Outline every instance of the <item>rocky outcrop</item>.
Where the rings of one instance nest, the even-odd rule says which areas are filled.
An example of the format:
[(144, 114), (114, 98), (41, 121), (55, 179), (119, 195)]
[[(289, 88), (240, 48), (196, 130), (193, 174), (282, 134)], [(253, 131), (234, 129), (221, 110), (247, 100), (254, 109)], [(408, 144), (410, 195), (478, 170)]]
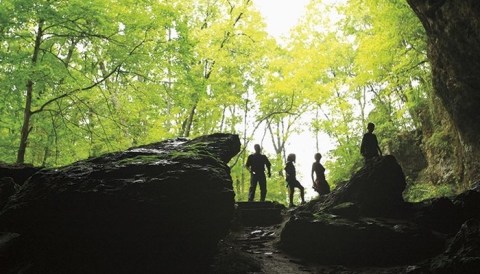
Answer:
[(19, 164), (11, 165), (3, 163), (0, 163), (0, 178), (12, 178), (15, 184), (19, 185), (23, 185), (25, 181), (38, 171), (41, 169), (30, 165), (17, 165)]
[(401, 166), (405, 175), (407, 182), (410, 183), (414, 182), (418, 177), (421, 171), (425, 169), (428, 165), (427, 160), (422, 149), (422, 133), (419, 131), (411, 131), (409, 132), (400, 132), (393, 138), (386, 140), (384, 145), (385, 145), (389, 154), (393, 155)]
[(431, 259), (427, 260), (418, 266), (411, 267), (411, 270), (406, 272), (410, 274), (440, 273), (449, 274), (477, 274), (480, 268), (480, 222), (476, 219), (470, 219), (463, 224), (460, 230), (456, 235), (443, 253)]
[(325, 201), (317, 205), (317, 211), (325, 210), (326, 211), (332, 210), (341, 204), (349, 202), (355, 204), (358, 209), (360, 214), (364, 216), (373, 216), (390, 215), (395, 211), (404, 203), (402, 194), (406, 186), (405, 177), (402, 169), (393, 156), (388, 155), (379, 159), (370, 165), (362, 168), (353, 175), (349, 182), (333, 191), (332, 195), (328, 195)]
[(15, 192), (15, 184), (12, 178), (10, 177), (2, 177), (4, 178), (0, 178), (0, 209), (3, 208), (3, 207), (8, 200), (10, 196), (12, 196)]
[(436, 256), (442, 252), (449, 238), (455, 235), (465, 221), (479, 216), (480, 194), (473, 189), (452, 199), (444, 197), (417, 203), (408, 203), (403, 201), (402, 192), (405, 187), (405, 179), (401, 168), (393, 156), (386, 156), (371, 165), (364, 167), (354, 174), (349, 182), (331, 193), (296, 209), (282, 230), (280, 244), (285, 251), (309, 260), (325, 264), (376, 266), (411, 264)]
[(346, 218), (342, 216), (325, 213), (308, 214), (304, 213), (294, 215), (286, 224), (281, 235), (281, 243), (284, 248), (291, 253), (309, 260), (329, 265), (331, 264), (373, 266), (397, 265), (415, 262), (435, 255), (443, 250), (443, 240), (437, 237), (431, 232), (411, 222), (378, 218)]
[(12, 195), (34, 174), (40, 170), (40, 168), (37, 168), (30, 165), (21, 165), (15, 164), (11, 165), (3, 163), (0, 163), (0, 210), (1, 210), (11, 195)]
[(461, 174), (456, 174), (462, 177), (464, 182), (471, 183), (479, 179), (478, 171), (480, 167), (480, 140), (479, 136), (480, 128), (480, 92), (480, 3), (476, 0), (466, 0), (462, 1), (448, 0), (433, 1), (429, 0), (407, 0), (410, 5), (419, 18), (426, 30), (428, 38), (428, 54), (432, 67), (433, 84), (435, 93), (442, 101), (459, 134), (460, 147), (461, 149), (458, 162), (463, 168)]
[(0, 215), (0, 231), (8, 231), (14, 242), (7, 250), (23, 250), (19, 253), (4, 252), (0, 257), (11, 263), (10, 270), (14, 272), (25, 268), (32, 273), (100, 273), (149, 273), (172, 272), (181, 273), (202, 272), (208, 265), (218, 241), (228, 230), (234, 211), (234, 195), (229, 168), (226, 164), (240, 149), (238, 135), (215, 134), (191, 140), (176, 139), (153, 144), (78, 162), (59, 169), (45, 169), (36, 173), (6, 205)]
[(285, 206), (276, 202), (266, 201), (262, 202), (237, 202), (236, 205), (235, 223), (239, 225), (250, 226), (268, 226), (281, 223), (283, 220), (282, 216), (282, 212), (285, 208)]

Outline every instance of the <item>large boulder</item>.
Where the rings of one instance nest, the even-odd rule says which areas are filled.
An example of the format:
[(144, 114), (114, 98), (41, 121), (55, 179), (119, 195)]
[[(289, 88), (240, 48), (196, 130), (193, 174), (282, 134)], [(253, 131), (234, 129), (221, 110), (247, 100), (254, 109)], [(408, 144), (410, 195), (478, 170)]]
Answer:
[(444, 239), (423, 225), (414, 222), (413, 206), (403, 201), (402, 193), (406, 186), (404, 173), (393, 156), (387, 155), (364, 167), (354, 174), (348, 183), (334, 190), (328, 195), (297, 209), (282, 230), (280, 243), (283, 249), (298, 256), (322, 263), (331, 264), (360, 265), (395, 265), (415, 262), (435, 255), (441, 252), (444, 246)]
[(480, 194), (479, 189), (474, 186), (472, 188), (453, 197), (440, 197), (426, 200), (416, 203), (408, 204), (408, 209), (414, 222), (434, 231), (444, 233), (452, 236), (456, 234), (464, 223), (468, 220), (473, 218), (480, 219)]
[(41, 169), (27, 164), (7, 164), (0, 161), (0, 211), (11, 195), (13, 195), (20, 186), (24, 184), (30, 177)]
[(415, 222), (431, 230), (447, 234), (453, 235), (458, 232), (462, 224), (466, 220), (462, 215), (462, 210), (454, 205), (451, 199), (446, 197), (439, 197), (412, 204), (409, 206), (413, 215), (412, 217)]
[(25, 181), (38, 171), (42, 168), (35, 167), (31, 165), (25, 164), (17, 164), (9, 165), (11, 164), (0, 163), (0, 178), (12, 178), (15, 183), (19, 185), (23, 185)]
[(473, 188), (464, 192), (460, 194), (454, 198), (453, 202), (458, 211), (460, 212), (462, 220), (465, 221), (472, 218), (480, 219), (480, 189), (475, 186)]
[(406, 186), (405, 177), (402, 169), (393, 156), (387, 155), (370, 164), (363, 167), (353, 175), (349, 182), (333, 191), (331, 195), (327, 196), (327, 200), (319, 204), (322, 210), (328, 210), (345, 203), (352, 203), (357, 206), (360, 214), (366, 216), (377, 216), (393, 214), (404, 202), (402, 194)]
[(78, 162), (59, 169), (45, 169), (34, 174), (17, 194), (13, 195), (0, 214), (0, 230), (21, 235), (15, 238), (22, 246), (23, 253), (14, 255), (25, 258), (15, 260), (22, 263), (11, 267), (14, 271), (25, 268), (34, 273), (119, 273), (202, 272), (209, 264), (219, 239), (227, 232), (234, 212), (234, 195), (229, 167), (225, 164), (241, 149), (238, 135), (215, 134), (187, 141), (183, 139), (169, 140)]
[(359, 218), (353, 219), (327, 213), (303, 214), (294, 215), (286, 224), (281, 233), (281, 246), (292, 254), (313, 261), (324, 264), (331, 264), (373, 266), (401, 265), (415, 262), (430, 257), (439, 253), (443, 250), (444, 244), (443, 240), (428, 230), (411, 222), (378, 218)]
[(11, 196), (15, 193), (15, 185), (14, 180), (10, 177), (2, 177), (4, 178), (0, 178), (0, 211)]
[[(480, 228), (475, 218), (480, 218), (480, 194), (477, 186), (454, 197), (441, 197), (416, 203), (403, 202), (402, 193), (405, 186), (405, 179), (401, 168), (392, 156), (386, 156), (371, 164), (364, 167), (354, 174), (349, 182), (328, 194), (294, 210), (291, 217), (286, 223), (281, 233), (280, 246), (287, 252), (323, 264), (332, 264), (376, 266), (412, 264), (420, 263), (407, 269), (409, 273), (477, 273), (480, 259), (478, 235)], [(451, 246), (441, 255), (449, 241)]]
[(413, 267), (411, 271), (408, 271), (409, 274), (424, 274), (428, 273), (447, 274), (474, 274), (479, 273), (480, 265), (480, 221), (477, 219), (470, 219), (464, 223), (459, 231), (451, 241), (446, 250), (438, 256), (423, 262), (417, 266)]

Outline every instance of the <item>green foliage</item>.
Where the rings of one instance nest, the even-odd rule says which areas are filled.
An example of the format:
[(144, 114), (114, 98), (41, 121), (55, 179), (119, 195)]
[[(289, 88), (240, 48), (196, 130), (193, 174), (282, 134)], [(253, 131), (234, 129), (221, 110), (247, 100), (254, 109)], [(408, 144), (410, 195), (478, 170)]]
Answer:
[[(236, 110), (244, 107), (242, 96), (250, 86), (257, 85), (263, 75), (265, 55), (272, 42), (267, 37), (258, 13), (253, 9), (251, 1), (219, 1), (214, 5), (207, 1), (167, 1), (76, 1), (35, 1), (5, 0), (0, 7), (0, 14), (10, 14), (0, 20), (0, 94), (5, 100), (0, 105), (1, 123), (0, 151), (4, 162), (15, 162), (15, 154), (23, 154), (19, 149), (20, 133), (25, 139), (26, 151), (25, 160), (36, 165), (53, 166), (61, 165), (80, 159), (131, 146), (183, 135), (202, 135), (230, 128), (233, 132), (241, 114)], [(30, 82), (33, 89), (24, 91)], [(22, 121), (25, 112), (31, 116)], [(26, 104), (31, 96), (31, 105)]]
[[(450, 139), (432, 120), (431, 70), (427, 61), (425, 31), (406, 1), (352, 0), (335, 3), (319, 0), (311, 0), (306, 14), (292, 30), (285, 44), (280, 45), (266, 33), (266, 25), (250, 0), (191, 1), (71, 0), (52, 1), (2, 0), (0, 7), (0, 83), (0, 161), (15, 162), (17, 155), (25, 153), (25, 161), (42, 166), (58, 166), (111, 151), (179, 136), (193, 137), (220, 131), (238, 133), (246, 147), (258, 130), (264, 130), (264, 139), (274, 147), (272, 177), (268, 181), (268, 199), (285, 203), (288, 197), (282, 173), (286, 145), (294, 133), (326, 134), (334, 141), (336, 147), (324, 156), (329, 182), (333, 186), (349, 179), (351, 175), (363, 162), (359, 152), (359, 144), (368, 121), (374, 122), (381, 146), (394, 143), (399, 131), (409, 132), (417, 128), (432, 133), (427, 146), (447, 156)], [(232, 176), (238, 200), (247, 200), (249, 176), (243, 166), (248, 154), (244, 152), (232, 161)], [(194, 151), (177, 156), (195, 157)], [(22, 144), (26, 146), (26, 152), (21, 151)]]
[(447, 154), (451, 153), (452, 149), (451, 151), (452, 138), (449, 132), (446, 128), (445, 128), (435, 131), (430, 137), (427, 141), (427, 146), (428, 148), (433, 150), (437, 153), (441, 153), (439, 155), (442, 157), (450, 156)]
[[(341, 184), (349, 180), (356, 171), (364, 164), (362, 156), (358, 153), (359, 147), (355, 144), (351, 144), (348, 146), (339, 146), (332, 152), (330, 156), (331, 160), (328, 160), (325, 164), (325, 166), (329, 171), (327, 179), (331, 188), (332, 189)], [(345, 152), (346, 150), (355, 151), (355, 153)], [(350, 153), (351, 157), (347, 157), (344, 155), (349, 155)]]
[(428, 199), (440, 197), (447, 197), (455, 195), (457, 191), (453, 185), (449, 184), (434, 185), (427, 183), (419, 183), (413, 184), (408, 186), (403, 195), (405, 200), (409, 202), (419, 202)]

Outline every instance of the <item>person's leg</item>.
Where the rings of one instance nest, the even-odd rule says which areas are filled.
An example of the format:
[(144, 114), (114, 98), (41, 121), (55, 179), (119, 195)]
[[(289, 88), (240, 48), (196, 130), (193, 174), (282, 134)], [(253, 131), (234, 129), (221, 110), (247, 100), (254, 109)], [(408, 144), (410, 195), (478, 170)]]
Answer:
[(288, 188), (289, 190), (289, 207), (293, 207), (294, 206), (293, 202), (294, 188), (289, 186)]
[(258, 182), (260, 189), (261, 192), (260, 201), (265, 201), (267, 191), (266, 184), (266, 179), (265, 174), (259, 174), (258, 177)]
[(250, 186), (249, 190), (248, 201), (251, 202), (254, 200), (255, 196), (256, 187), (257, 183), (257, 176), (252, 174), (250, 180)]
[(330, 187), (327, 181), (326, 180), (324, 181), (325, 187), (325, 194), (331, 193), (330, 192)]
[(306, 203), (305, 202), (304, 195), (304, 187), (299, 183), (300, 194), (301, 196), (302, 204)]

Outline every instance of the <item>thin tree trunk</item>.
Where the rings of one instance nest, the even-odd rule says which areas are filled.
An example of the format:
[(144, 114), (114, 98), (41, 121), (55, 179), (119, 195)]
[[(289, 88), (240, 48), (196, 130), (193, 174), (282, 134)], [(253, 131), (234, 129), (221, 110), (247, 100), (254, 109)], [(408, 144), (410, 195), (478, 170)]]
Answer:
[[(33, 88), (34, 84), (33, 80), (29, 79), (26, 84), (26, 99), (25, 104), (23, 121), (22, 128), (20, 134), (20, 142), (18, 150), (16, 163), (21, 164), (25, 163), (25, 157), (29, 134), (31, 132), (31, 128), (30, 123), (32, 114), (31, 110), (32, 106), (32, 102)], [(43, 27), (44, 21), (40, 20), (38, 25), (33, 54), (32, 57), (32, 69), (36, 65), (38, 57), (40, 50), (40, 45), (42, 41), (43, 31)]]
[[(246, 149), (247, 143), (247, 126), (248, 126), (247, 122), (249, 105), (249, 96), (248, 87), (246, 90), (245, 107), (244, 114), (244, 118), (243, 125), (244, 123), (243, 138), (243, 145)], [(243, 166), (246, 162), (246, 150), (244, 150), (242, 154), (241, 180), (242, 190), (244, 189), (246, 174), (245, 176), (244, 166)]]
[(223, 132), (224, 125), (225, 121), (226, 110), (226, 106), (223, 106), (222, 115), (220, 125), (219, 132)]
[(191, 130), (193, 123), (193, 121), (197, 105), (197, 103), (195, 102), (190, 111), (190, 113), (186, 121), (184, 130), (183, 135), (185, 137), (189, 137), (190, 135)]
[(33, 81), (29, 80), (26, 87), (27, 88), (26, 97), (26, 101), (24, 111), (24, 117), (21, 132), (19, 148), (18, 150), (16, 163), (23, 164), (25, 160), (25, 155), (28, 142), (28, 137), (31, 130), (30, 126), (31, 112), (32, 99)]

